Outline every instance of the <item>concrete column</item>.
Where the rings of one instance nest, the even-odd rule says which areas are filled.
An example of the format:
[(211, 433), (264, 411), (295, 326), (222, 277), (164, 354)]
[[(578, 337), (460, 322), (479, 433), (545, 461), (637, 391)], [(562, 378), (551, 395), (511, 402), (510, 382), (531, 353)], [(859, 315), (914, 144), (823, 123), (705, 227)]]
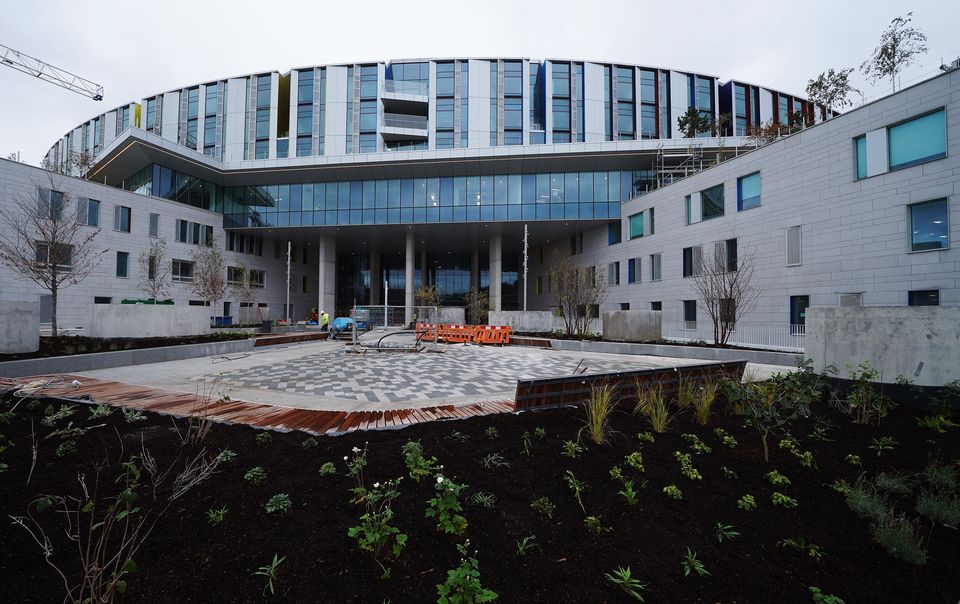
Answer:
[(428, 273), (429, 271), (427, 264), (427, 251), (424, 243), (421, 249), (420, 271), (420, 278), (419, 287), (426, 287), (428, 283), (429, 277)]
[(382, 295), (381, 260), (381, 253), (378, 251), (371, 251), (369, 264), (370, 276), (370, 298), (369, 305), (374, 306), (383, 304)]
[(498, 233), (490, 236), (489, 261), (489, 298), (491, 311), (500, 311), (502, 308), (501, 303), (502, 281), (502, 234)]
[(406, 237), (405, 270), (405, 309), (404, 318), (405, 325), (409, 325), (413, 319), (414, 291), (414, 266), (415, 248), (414, 233), (408, 230)]
[(471, 259), (471, 264), (470, 287), (479, 292), (480, 273), (479, 258), (479, 249), (473, 248)]
[(336, 316), (335, 299), (336, 247), (335, 240), (328, 236), (320, 236), (317, 241), (318, 259), (318, 298), (317, 302), (318, 312), (326, 311), (331, 317), (331, 321)]

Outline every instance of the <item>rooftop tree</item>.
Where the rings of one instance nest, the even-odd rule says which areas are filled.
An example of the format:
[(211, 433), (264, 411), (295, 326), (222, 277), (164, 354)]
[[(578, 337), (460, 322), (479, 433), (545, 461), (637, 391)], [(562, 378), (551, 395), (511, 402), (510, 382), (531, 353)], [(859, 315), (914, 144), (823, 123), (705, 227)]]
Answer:
[(893, 19), (881, 37), (880, 45), (876, 47), (870, 58), (862, 63), (860, 69), (863, 74), (873, 83), (883, 79), (890, 78), (893, 92), (897, 92), (896, 78), (904, 70), (915, 63), (918, 56), (927, 53), (926, 35), (910, 25), (912, 18), (912, 11)]

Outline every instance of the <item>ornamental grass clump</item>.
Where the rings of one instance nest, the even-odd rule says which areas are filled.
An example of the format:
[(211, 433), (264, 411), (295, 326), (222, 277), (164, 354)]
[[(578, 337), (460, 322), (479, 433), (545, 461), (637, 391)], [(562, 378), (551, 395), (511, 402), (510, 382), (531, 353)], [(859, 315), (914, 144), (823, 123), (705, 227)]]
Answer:
[(467, 529), (467, 520), (460, 514), (462, 507), (459, 498), (462, 491), (467, 488), (467, 485), (457, 483), (439, 473), (436, 477), (435, 490), (435, 497), (429, 500), (425, 516), (436, 520), (438, 530), (446, 534), (461, 534)]
[(586, 417), (584, 425), (578, 433), (578, 441), (585, 431), (589, 439), (595, 444), (604, 444), (608, 442), (611, 430), (609, 424), (609, 418), (615, 406), (614, 395), (614, 388), (609, 383), (591, 385), (591, 391), (589, 399), (585, 402), (584, 407)]
[(662, 384), (658, 383), (651, 385), (642, 385), (638, 380), (636, 387), (638, 401), (633, 412), (647, 418), (653, 431), (658, 434), (666, 432), (668, 425), (673, 418), (670, 412), (670, 406), (664, 394)]
[(704, 426), (708, 423), (710, 413), (718, 391), (718, 382), (708, 378), (699, 388), (693, 400), (694, 413), (696, 421), (699, 425)]

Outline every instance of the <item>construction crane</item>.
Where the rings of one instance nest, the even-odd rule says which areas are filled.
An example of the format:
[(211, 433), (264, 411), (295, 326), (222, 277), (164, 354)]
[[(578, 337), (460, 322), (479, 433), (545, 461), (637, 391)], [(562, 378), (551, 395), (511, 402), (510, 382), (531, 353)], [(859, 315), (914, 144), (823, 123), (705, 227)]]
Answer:
[(103, 101), (103, 87), (91, 81), (51, 65), (7, 46), (0, 44), (0, 63), (22, 72), (90, 98), (96, 101)]

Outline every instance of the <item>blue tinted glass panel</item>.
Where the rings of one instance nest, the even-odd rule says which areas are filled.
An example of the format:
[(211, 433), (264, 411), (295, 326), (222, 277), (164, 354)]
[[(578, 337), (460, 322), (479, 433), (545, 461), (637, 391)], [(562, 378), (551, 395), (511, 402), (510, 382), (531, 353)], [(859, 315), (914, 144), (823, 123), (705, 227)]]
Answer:
[(945, 249), (949, 247), (948, 203), (946, 199), (922, 203), (910, 206), (911, 230), (911, 251), (919, 251)]
[(890, 169), (900, 168), (940, 158), (946, 156), (946, 140), (945, 111), (941, 110), (892, 127), (888, 129), (889, 165)]
[(745, 210), (761, 206), (761, 188), (760, 173), (755, 173), (738, 179), (738, 210)]
[(868, 174), (867, 167), (866, 139), (864, 135), (854, 139), (855, 149), (855, 162), (856, 178), (859, 179), (866, 178)]
[(644, 216), (642, 212), (629, 216), (629, 238), (632, 239), (644, 236)]

